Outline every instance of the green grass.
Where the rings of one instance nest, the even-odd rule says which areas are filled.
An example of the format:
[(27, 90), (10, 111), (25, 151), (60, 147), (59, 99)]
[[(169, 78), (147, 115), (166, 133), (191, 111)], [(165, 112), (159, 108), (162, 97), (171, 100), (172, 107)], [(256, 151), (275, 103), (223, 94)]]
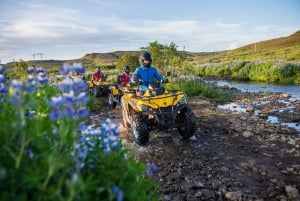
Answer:
[(202, 80), (200, 79), (196, 79), (192, 80), (184, 81), (186, 80), (166, 84), (165, 87), (168, 90), (181, 90), (185, 92), (188, 96), (201, 96), (210, 99), (211, 101), (220, 102), (228, 102), (232, 100), (233, 98), (232, 94), (227, 93), (215, 88), (211, 87)]

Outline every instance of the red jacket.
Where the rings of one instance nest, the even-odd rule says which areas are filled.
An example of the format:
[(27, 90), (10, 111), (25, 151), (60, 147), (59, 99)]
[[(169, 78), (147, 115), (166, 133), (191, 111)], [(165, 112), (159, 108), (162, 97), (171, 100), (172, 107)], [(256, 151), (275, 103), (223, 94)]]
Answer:
[(95, 72), (93, 75), (93, 80), (98, 81), (100, 80), (100, 82), (103, 77), (104, 79), (104, 74), (101, 72)]
[(119, 80), (120, 85), (125, 86), (129, 83), (131, 76), (132, 75), (125, 73), (127, 72), (124, 72), (120, 75)]

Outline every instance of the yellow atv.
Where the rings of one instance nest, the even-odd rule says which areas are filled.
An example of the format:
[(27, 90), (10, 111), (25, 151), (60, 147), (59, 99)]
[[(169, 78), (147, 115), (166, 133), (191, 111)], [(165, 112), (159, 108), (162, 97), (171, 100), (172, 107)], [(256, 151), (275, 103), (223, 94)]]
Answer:
[(90, 94), (96, 97), (103, 96), (107, 96), (109, 93), (110, 82), (103, 80), (96, 81), (92, 80), (88, 80), (90, 81), (87, 81), (88, 86), (88, 90)]
[(121, 102), (123, 121), (124, 127), (131, 127), (133, 138), (136, 143), (140, 145), (148, 144), (150, 131), (157, 129), (163, 129), (176, 128), (182, 138), (189, 138), (195, 134), (196, 130), (196, 120), (194, 114), (187, 104), (187, 101), (185, 93), (179, 90), (175, 91), (166, 91), (160, 83), (159, 86), (150, 85), (143, 95), (137, 87), (130, 87), (125, 90), (123, 95), (121, 98)]
[(124, 94), (124, 92), (126, 89), (126, 87), (121, 87), (117, 85), (111, 85), (109, 88), (108, 101), (108, 105), (109, 103), (110, 108), (112, 108), (112, 109), (116, 107), (118, 103), (120, 103), (121, 98)]
[(118, 104), (120, 104), (121, 98), (124, 94), (125, 92), (133, 89), (131, 85), (130, 87), (130, 84), (125, 85), (127, 86), (122, 86), (119, 84), (114, 84), (116, 85), (111, 85), (109, 88), (108, 101), (108, 105), (109, 103), (110, 108), (114, 109), (117, 105)]

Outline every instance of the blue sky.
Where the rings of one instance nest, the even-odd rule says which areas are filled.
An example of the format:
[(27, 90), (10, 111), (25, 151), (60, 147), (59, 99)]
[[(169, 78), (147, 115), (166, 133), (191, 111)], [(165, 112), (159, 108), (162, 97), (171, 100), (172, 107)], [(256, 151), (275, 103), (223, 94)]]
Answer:
[[(41, 0), (0, 0), (0, 56), (1, 64), (20, 59), (27, 60), (33, 59), (32, 54), (43, 53), (43, 59), (77, 59), (88, 53), (102, 53), (123, 50), (138, 50), (152, 42), (157, 41), (162, 44), (168, 44), (172, 42), (178, 45), (178, 49), (194, 52), (201, 52), (227, 50), (232, 49), (251, 43), (290, 35), (300, 29), (300, 0), (188, 0), (182, 1), (166, 0)], [(34, 58), (39, 59), (40, 55)]]

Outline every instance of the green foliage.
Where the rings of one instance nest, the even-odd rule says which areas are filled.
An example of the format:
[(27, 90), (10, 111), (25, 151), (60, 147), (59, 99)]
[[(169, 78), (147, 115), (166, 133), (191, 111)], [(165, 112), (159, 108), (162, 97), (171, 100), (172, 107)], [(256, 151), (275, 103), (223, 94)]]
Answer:
[(139, 56), (136, 54), (131, 54), (128, 52), (127, 52), (118, 59), (117, 64), (116, 66), (119, 71), (122, 72), (124, 66), (128, 65), (129, 66), (130, 66), (132, 72), (140, 65), (139, 60)]
[[(17, 94), (17, 89), (10, 88), (8, 94), (0, 94), (1, 105), (0, 106), (0, 121), (2, 126), (0, 128), (0, 193), (0, 200), (13, 200), (24, 201), (29, 200), (54, 201), (84, 201), (97, 200), (110, 201), (117, 200), (117, 195), (112, 188), (115, 186), (124, 194), (124, 199), (119, 200), (159, 200), (159, 189), (157, 184), (149, 177), (145, 175), (146, 167), (144, 163), (126, 157), (130, 151), (123, 148), (119, 141), (117, 145), (118, 149), (112, 149), (109, 153), (103, 150), (103, 146), (110, 139), (102, 138), (96, 138), (98, 135), (105, 136), (109, 134), (107, 132), (108, 126), (100, 128), (101, 134), (97, 133), (89, 138), (89, 146), (85, 150), (80, 142), (84, 141), (84, 135), (80, 135), (79, 131), (79, 127), (84, 119), (80, 118), (76, 119), (67, 118), (54, 121), (49, 117), (49, 113), (52, 109), (49, 104), (51, 98), (61, 93), (55, 86), (44, 85), (38, 87), (36, 91), (27, 91), (22, 88)], [(92, 104), (93, 100), (88, 104)]]
[(233, 99), (232, 95), (221, 91), (219, 89), (213, 88), (211, 87), (202, 80), (200, 79), (195, 79), (191, 80), (183, 80), (172, 83), (165, 84), (165, 88), (168, 90), (181, 90), (185, 92), (188, 96), (200, 95), (218, 102), (227, 102)]
[(96, 112), (100, 110), (102, 103), (99, 99), (92, 95), (89, 95), (89, 99), (90, 98), (88, 103), (87, 104), (88, 107), (91, 112)]
[(21, 60), (18, 62), (14, 62), (13, 67), (13, 71), (8, 75), (10, 79), (18, 79), (23, 80), (27, 78), (27, 71), (28, 65), (25, 61)]
[(285, 65), (284, 65), (280, 72), (283, 76), (290, 77), (292, 77), (298, 74), (296, 73), (299, 73), (300, 69), (300, 67), (296, 66), (298, 65), (292, 64), (287, 64)]
[(248, 62), (245, 61), (233, 63), (226, 65), (219, 64), (219, 65), (206, 66), (197, 68), (194, 71), (194, 73), (200, 76), (206, 76), (223, 77), (241, 81), (256, 81), (273, 83), (292, 84), (299, 84), (300, 69), (299, 64), (292, 63), (258, 62)]
[(143, 47), (140, 49), (149, 51), (152, 55), (153, 59), (153, 63), (152, 64), (158, 68), (162, 73), (164, 75), (166, 75), (167, 71), (171, 72), (171, 78), (177, 74), (181, 73), (186, 74), (190, 73), (192, 68), (191, 63), (190, 65), (187, 61), (187, 56), (183, 53), (179, 53), (177, 50), (178, 46), (174, 43), (171, 42), (169, 45), (165, 45), (161, 44), (156, 41), (155, 42), (151, 42), (147, 47)]

